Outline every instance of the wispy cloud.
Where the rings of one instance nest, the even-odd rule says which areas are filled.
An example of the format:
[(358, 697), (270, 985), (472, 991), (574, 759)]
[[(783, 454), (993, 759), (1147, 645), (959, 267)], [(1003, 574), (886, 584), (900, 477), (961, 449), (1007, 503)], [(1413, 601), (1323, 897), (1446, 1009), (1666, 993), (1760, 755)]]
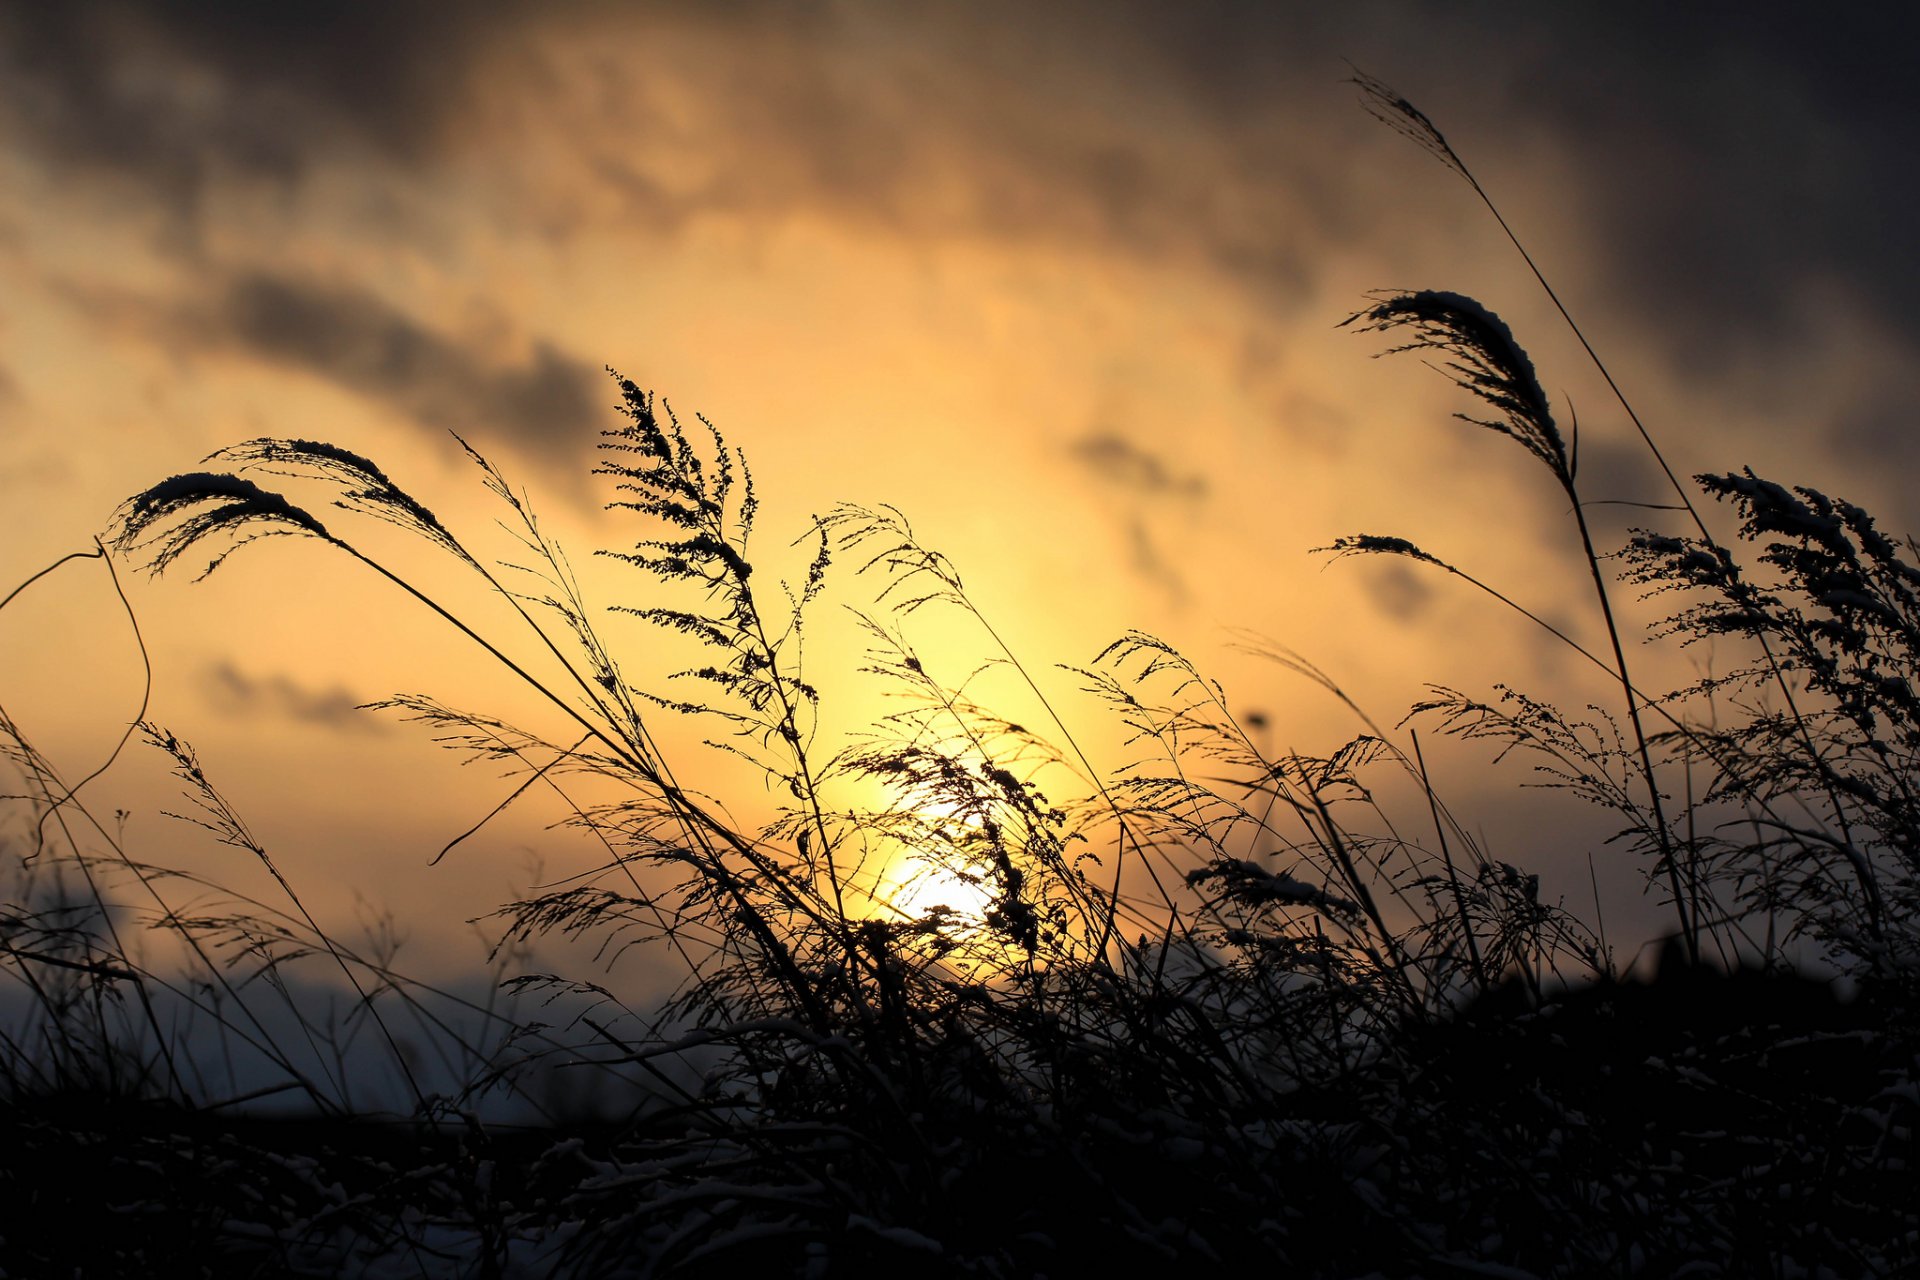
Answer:
[(1198, 472), (1177, 472), (1161, 456), (1111, 432), (1095, 432), (1079, 438), (1070, 447), (1071, 456), (1085, 469), (1105, 482), (1136, 494), (1157, 499), (1165, 498), (1203, 500), (1209, 491), (1206, 478)]
[(1202, 473), (1177, 470), (1159, 455), (1110, 430), (1096, 430), (1071, 443), (1068, 452), (1075, 463), (1117, 499), (1115, 512), (1125, 532), (1133, 570), (1140, 578), (1161, 587), (1172, 605), (1185, 605), (1193, 594), (1176, 554), (1168, 552), (1166, 535), (1156, 527), (1169, 509), (1180, 508), (1191, 514), (1208, 496), (1210, 486)]
[(211, 663), (201, 671), (199, 683), (210, 704), (229, 715), (287, 720), (344, 732), (384, 735), (391, 726), (371, 713), (357, 710), (358, 699), (342, 686), (317, 689), (306, 686), (284, 672), (267, 675), (250, 674), (228, 660)]
[(1378, 560), (1363, 567), (1358, 574), (1358, 580), (1369, 601), (1382, 613), (1393, 620), (1404, 623), (1416, 622), (1427, 613), (1432, 603), (1433, 589), (1429, 579), (1412, 567), (1398, 560)]
[(236, 277), (195, 316), (211, 338), (262, 359), (280, 363), (383, 401), (421, 423), (464, 430), (494, 428), (521, 446), (563, 445), (568, 458), (578, 457), (604, 423), (605, 373), (537, 341), (528, 357), (512, 364), (412, 318), (369, 291), (283, 276), (249, 272)]
[(537, 460), (563, 457), (572, 468), (608, 423), (609, 375), (537, 338), (483, 340), (420, 320), (367, 288), (305, 276), (244, 269), (225, 275), (208, 267), (196, 288), (185, 295), (148, 294), (94, 282), (62, 279), (50, 282), (53, 292), (105, 330), (155, 343), (178, 356), (238, 355), (323, 381), (365, 397), (399, 419), (436, 430), (455, 429), (484, 445), (500, 440)]

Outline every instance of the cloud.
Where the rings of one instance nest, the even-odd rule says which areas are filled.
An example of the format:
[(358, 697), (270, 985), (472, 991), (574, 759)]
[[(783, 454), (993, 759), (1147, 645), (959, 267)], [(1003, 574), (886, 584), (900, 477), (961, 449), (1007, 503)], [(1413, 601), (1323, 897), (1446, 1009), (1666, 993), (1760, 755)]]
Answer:
[[(1275, 233), (1300, 221), (1300, 192), (1279, 176), (1306, 142), (1286, 136), (1247, 139), (1238, 125), (1195, 155), (1191, 131), (1221, 123), (1214, 105), (1198, 121), (1161, 119), (1168, 104), (1196, 98), (1197, 83), (1091, 9), (1022, 15), (1033, 45), (1008, 41), (1005, 19), (961, 5), (918, 7), (908, 16), (882, 4), (520, 7), (496, 3), (340, 5), (314, 0), (222, 6), (81, 0), (0, 11), (0, 121), (8, 138), (56, 172), (130, 183), (183, 226), (204, 232), (211, 190), (228, 178), (296, 186), (324, 162), (347, 163), (408, 182), (462, 151), (498, 158), (531, 141), (539, 162), (497, 176), (564, 229), (596, 207), (673, 236), (704, 214), (775, 220), (816, 212), (909, 234), (981, 234), (1024, 242), (1122, 245), (1153, 260), (1201, 261), (1282, 297), (1310, 275), (1309, 245)], [(1119, 87), (1101, 60), (1112, 54), (1148, 93), (1111, 114), (1088, 105)], [(1249, 156), (1244, 191), (1225, 193), (1206, 171), (1237, 147)], [(1320, 93), (1281, 77), (1266, 92)]]
[(1371, 562), (1362, 567), (1357, 577), (1370, 602), (1382, 613), (1399, 623), (1412, 623), (1421, 619), (1430, 610), (1434, 590), (1429, 577), (1404, 562), (1382, 558), (1370, 558)]
[(492, 429), (538, 457), (554, 445), (571, 458), (605, 426), (606, 375), (539, 342), (518, 363), (509, 363), (419, 323), (371, 293), (349, 287), (262, 273), (245, 273), (234, 277), (215, 298), (188, 316), (213, 341), (230, 345), (255, 357), (292, 367), (381, 401), (423, 424), (469, 432)]
[[(1578, 442), (1576, 481), (1595, 537), (1603, 551), (1622, 546), (1631, 528), (1683, 529), (1686, 517), (1662, 513), (1658, 508), (1675, 506), (1679, 499), (1653, 456), (1639, 439), (1607, 439), (1583, 431)], [(1558, 492), (1549, 497), (1543, 492), (1543, 510), (1564, 516), (1567, 507)], [(1677, 474), (1680, 483), (1688, 487), (1688, 497), (1697, 497), (1688, 475)]]
[[(1815, 15), (1791, 5), (1704, 5), (1487, 11), (1479, 21), (1500, 63), (1513, 120), (1547, 132), (1576, 163), (1564, 168), (1576, 184), (1562, 199), (1588, 224), (1587, 240), (1598, 250), (1589, 278), (1632, 318), (1656, 328), (1672, 366), (1695, 375), (1725, 370), (1753, 349), (1790, 350), (1824, 317), (1807, 306), (1809, 283), (1839, 277), (1857, 300), (1912, 340), (1920, 337), (1920, 317), (1906, 301), (1920, 282), (1920, 258), (1911, 252), (1911, 210), (1920, 194), (1920, 170), (1892, 159), (1911, 152), (1914, 117), (1907, 67), (1920, 34), (1920, 11), (1907, 6), (1860, 7)], [(1528, 45), (1541, 50), (1530, 71), (1513, 61), (1511, 50)]]
[[(1920, 257), (1908, 249), (1920, 167), (1905, 164), (1914, 116), (1904, 66), (1920, 32), (1920, 9), (1860, 7), (1815, 15), (1789, 4), (1415, 7), (1378, 0), (1335, 6), (1070, 0), (1050, 6), (841, 3), (620, 6), (392, 3), (231, 5), (80, 1), (0, 7), (0, 136), (56, 175), (134, 183), (223, 247), (277, 234), (279, 218), (321, 236), (333, 206), (205, 199), (228, 177), (296, 185), (326, 162), (355, 182), (353, 235), (379, 234), (395, 248), (460, 221), (436, 193), (473, 198), (473, 224), (681, 240), (712, 219), (740, 228), (747, 261), (770, 228), (804, 221), (923, 246), (947, 239), (1129, 267), (1207, 272), (1246, 293), (1272, 328), (1329, 313), (1324, 287), (1348, 288), (1354, 262), (1425, 263), (1479, 212), (1463, 184), (1450, 204), (1428, 198), (1446, 179), (1403, 140), (1363, 118), (1340, 83), (1349, 57), (1427, 107), (1527, 236), (1602, 350), (1615, 360), (1657, 359), (1689, 387), (1733, 386), (1754, 364), (1814, 360), (1808, 341), (1844, 308), (1899, 349), (1920, 340)], [(223, 308), (258, 331), (238, 345), (384, 399), (434, 425), (478, 412), (522, 442), (578, 438), (600, 400), (562, 351), (541, 349), (507, 367), (366, 295), (269, 274), (237, 280)], [(1898, 445), (1897, 417), (1872, 406), (1816, 428), (1869, 451)], [(1287, 412), (1278, 420), (1314, 439), (1340, 440), (1340, 425)], [(1479, 287), (1473, 280), (1385, 280), (1371, 283)], [(435, 264), (468, 270), (452, 247)], [(1262, 391), (1282, 414), (1285, 387)]]
[(57, 490), (71, 485), (76, 476), (76, 469), (70, 457), (42, 446), (31, 450), (11, 449), (0, 455), (0, 495), (10, 495), (16, 500), (29, 502), (44, 501)]
[[(1366, 242), (1416, 216), (1369, 184), (1356, 160), (1403, 144), (1359, 117), (1338, 85), (1349, 56), (1431, 108), (1467, 157), (1521, 160), (1551, 138), (1556, 212), (1586, 229), (1588, 294), (1655, 329), (1676, 367), (1719, 367), (1756, 345), (1790, 346), (1809, 323), (1801, 294), (1810, 276), (1836, 275), (1886, 323), (1920, 336), (1920, 314), (1904, 304), (1920, 280), (1905, 213), (1920, 195), (1920, 168), (1885, 161), (1910, 149), (1905, 60), (1920, 33), (1920, 12), (1896, 6), (1817, 14), (1784, 4), (1416, 9), (1385, 2), (1313, 7), (1234, 3), (1176, 6), (1141, 0), (1000, 9), (972, 4), (525, 8), (496, 3), (343, 5), (304, 0), (254, 6), (76, 0), (0, 11), (0, 119), (46, 163), (132, 178), (173, 209), (190, 212), (223, 173), (295, 182), (321, 157), (362, 156), (414, 172), (467, 142), (488, 150), (516, 130), (570, 161), (571, 189), (551, 189), (555, 168), (534, 166), (526, 195), (556, 210), (594, 206), (673, 236), (707, 213), (775, 220), (818, 211), (911, 235), (965, 234), (1052, 245), (1117, 249), (1142, 260), (1205, 265), (1281, 309), (1306, 302), (1330, 245)], [(1529, 199), (1525, 169), (1483, 172), (1498, 198)]]
[(1210, 486), (1200, 473), (1179, 473), (1155, 454), (1110, 431), (1097, 430), (1069, 445), (1069, 454), (1076, 463), (1121, 499), (1121, 516), (1135, 574), (1163, 588), (1171, 605), (1184, 606), (1194, 595), (1176, 557), (1168, 555), (1163, 537), (1154, 529), (1154, 518), (1165, 506), (1195, 507), (1206, 499)]
[(607, 371), (577, 359), (548, 342), (515, 334), (506, 323), (491, 323), (484, 338), (442, 330), (420, 321), (374, 292), (350, 283), (319, 281), (309, 276), (245, 269), (225, 273), (202, 263), (199, 280), (185, 296), (134, 290), (112, 283), (45, 273), (41, 285), (105, 332), (151, 343), (181, 359), (213, 354), (238, 355), (326, 381), (376, 402), (402, 419), (433, 429), (457, 431), (482, 451), (503, 443), (567, 482), (578, 482), (577, 460), (615, 420), (610, 407), (615, 399)]
[(289, 720), (335, 730), (367, 734), (383, 734), (390, 731), (388, 724), (357, 708), (358, 701), (344, 686), (318, 690), (303, 685), (284, 673), (264, 677), (247, 674), (231, 662), (224, 660), (207, 665), (201, 672), (199, 684), (212, 705), (229, 715)]
[(1143, 496), (1192, 500), (1204, 499), (1208, 491), (1207, 479), (1199, 473), (1177, 474), (1157, 455), (1112, 432), (1097, 431), (1072, 443), (1069, 449), (1073, 458), (1092, 474), (1109, 484)]
[(1175, 607), (1183, 607), (1191, 601), (1194, 593), (1179, 565), (1169, 558), (1160, 542), (1143, 519), (1133, 518), (1127, 525), (1133, 569), (1142, 579), (1156, 584), (1165, 592), (1168, 602)]
[(331, 4), (321, 0), (209, 5), (180, 0), (138, 4), (105, 0), (75, 0), (60, 4), (7, 6), (0, 14), (0, 111), (43, 159), (67, 168), (130, 177), (179, 215), (193, 213), (210, 179), (223, 172), (281, 181), (300, 178), (316, 152), (354, 145), (390, 159), (415, 160), (429, 152), (468, 97), (473, 52), (499, 21), (501, 6), (479, 2), (449, 6), (402, 0), (374, 5)]
[(1308, 192), (1288, 176), (1321, 141), (1268, 127), (1286, 104), (1325, 94), (1322, 80), (1270, 74), (1258, 112), (1233, 118), (1198, 82), (1101, 12), (1072, 6), (1022, 11), (1015, 41), (1004, 17), (957, 5), (919, 6), (908, 12), (870, 3), (824, 6), (818, 21), (764, 24), (647, 20), (660, 61), (652, 76), (555, 112), (573, 126), (571, 143), (595, 156), (584, 175), (618, 190), (627, 210), (651, 226), (678, 231), (707, 216), (773, 222), (812, 214), (910, 239), (975, 238), (1082, 253), (1113, 250), (1145, 262), (1202, 267), (1238, 280), (1275, 305), (1298, 305), (1321, 237), (1335, 220), (1351, 229), (1366, 221), (1364, 209)]

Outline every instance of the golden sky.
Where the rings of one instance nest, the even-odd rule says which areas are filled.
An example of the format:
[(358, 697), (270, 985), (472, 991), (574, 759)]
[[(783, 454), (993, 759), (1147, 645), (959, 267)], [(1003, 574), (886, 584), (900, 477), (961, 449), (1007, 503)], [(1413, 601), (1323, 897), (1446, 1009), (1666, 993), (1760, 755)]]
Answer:
[[(1335, 327), (1377, 288), (1446, 288), (1473, 295), (1510, 321), (1562, 412), (1577, 411), (1589, 495), (1644, 503), (1664, 498), (1623, 417), (1466, 183), (1356, 108), (1348, 61), (1404, 91), (1442, 127), (1567, 299), (1680, 470), (1754, 468), (1862, 502), (1895, 531), (1920, 525), (1908, 415), (1916, 401), (1911, 104), (1900, 92), (1906, 18), (1832, 20), (1792, 6), (937, 4), (11, 5), (0, 35), (0, 589), (93, 540), (122, 498), (230, 443), (262, 435), (328, 440), (372, 457), (479, 549), (512, 552), (452, 429), (522, 483), (604, 602), (646, 585), (586, 556), (642, 535), (587, 476), (597, 431), (617, 424), (609, 366), (719, 426), (755, 465), (767, 571), (797, 578), (809, 516), (840, 500), (893, 503), (958, 564), (983, 610), (1029, 664), (1083, 663), (1127, 626), (1162, 634), (1227, 683), (1233, 706), (1269, 714), (1276, 748), (1329, 749), (1358, 727), (1322, 693), (1232, 646), (1243, 628), (1311, 657), (1388, 724), (1432, 681), (1480, 691), (1501, 680), (1575, 704), (1607, 694), (1546, 638), (1444, 577), (1308, 554), (1344, 532), (1403, 534), (1585, 637), (1598, 635), (1566, 513), (1546, 474), (1511, 443), (1450, 419), (1463, 397), (1412, 359), (1376, 361), (1382, 340)], [(476, 947), (463, 919), (588, 855), (521, 811), (430, 871), (427, 859), (511, 787), (356, 704), (411, 690), (538, 720), (540, 710), (420, 608), (324, 547), (279, 541), (245, 549), (206, 582), (119, 570), (154, 660), (153, 716), (198, 746), (206, 765), (324, 915), (350, 916), (356, 893), (394, 913), (427, 963)], [(74, 778), (102, 760), (140, 702), (139, 662), (103, 568), (75, 563), (0, 614), (0, 705)], [(1553, 848), (1568, 819), (1460, 746), (1436, 767), (1458, 810), (1579, 905), (1587, 875)], [(99, 813), (126, 808), (130, 841), (192, 857), (159, 762), (134, 752), (89, 793)], [(509, 619), (426, 552), (371, 529), (365, 539), (492, 627)], [(812, 659), (855, 723), (872, 708), (830, 626)], [(1064, 674), (1051, 677), (1077, 731), (1098, 747), (1111, 728)], [(931, 621), (926, 643), (963, 673), (985, 646)], [(873, 584), (846, 577), (828, 607), (870, 602)], [(645, 672), (647, 632), (610, 622)], [(1698, 653), (1645, 658), (1684, 680)]]

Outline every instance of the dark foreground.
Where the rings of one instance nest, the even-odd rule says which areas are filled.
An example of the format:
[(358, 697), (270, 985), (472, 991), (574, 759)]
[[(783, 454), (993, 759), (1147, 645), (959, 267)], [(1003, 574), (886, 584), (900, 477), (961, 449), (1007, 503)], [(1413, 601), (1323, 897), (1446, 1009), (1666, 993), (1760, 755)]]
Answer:
[(1920, 1197), (1914, 1196), (1920, 1052), (1912, 991), (1882, 986), (1839, 1001), (1826, 986), (1788, 978), (1688, 977), (1590, 990), (1535, 1008), (1511, 997), (1409, 1032), (1334, 1085), (1273, 1098), (1226, 1123), (1196, 1123), (1172, 1097), (1162, 1109), (1114, 1104), (1093, 1089), (1073, 1116), (957, 1101), (937, 1114), (825, 1113), (790, 1098), (755, 1113), (734, 1102), (563, 1131), (240, 1117), (86, 1095), (17, 1101), (0, 1112), (0, 1264), (7, 1276), (1068, 1275), (1180, 1268), (1332, 1276), (1871, 1276), (1920, 1272)]

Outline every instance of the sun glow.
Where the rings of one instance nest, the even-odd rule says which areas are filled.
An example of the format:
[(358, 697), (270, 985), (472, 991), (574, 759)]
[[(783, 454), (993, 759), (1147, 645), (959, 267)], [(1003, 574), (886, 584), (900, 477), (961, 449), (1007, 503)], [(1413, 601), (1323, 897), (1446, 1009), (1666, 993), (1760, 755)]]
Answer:
[(994, 888), (985, 878), (966, 873), (925, 857), (906, 855), (896, 860), (875, 887), (874, 900), (906, 920), (921, 919), (943, 908), (955, 924), (968, 929), (982, 928), (994, 904)]
[(977, 937), (988, 930), (987, 917), (994, 911), (1000, 888), (991, 864), (976, 846), (981, 816), (964, 805), (927, 787), (910, 785), (877, 790), (872, 802), (876, 813), (885, 814), (885, 838), (867, 851), (864, 867), (852, 879), (868, 901), (867, 913), (899, 923), (923, 921), (937, 913), (943, 916), (942, 929), (950, 938)]
[(1004, 791), (1019, 785), (987, 765), (932, 759), (925, 754), (909, 758), (928, 775), (898, 778), (881, 800), (874, 832), (881, 837), (869, 846), (865, 873), (856, 881), (866, 897), (865, 913), (894, 927), (892, 933), (905, 949), (977, 978), (1046, 963), (1035, 951), (1043, 946), (1036, 924), (1040, 913), (1033, 896), (1040, 887), (1039, 869), (1024, 867), (1030, 831)]
[(1037, 957), (1023, 951), (1007, 934), (996, 913), (1005, 905), (999, 898), (996, 878), (984, 867), (976, 869), (957, 865), (921, 852), (901, 852), (880, 877), (871, 894), (876, 915), (905, 926), (900, 936), (901, 945), (968, 981), (993, 981), (1015, 968), (1034, 965)]

